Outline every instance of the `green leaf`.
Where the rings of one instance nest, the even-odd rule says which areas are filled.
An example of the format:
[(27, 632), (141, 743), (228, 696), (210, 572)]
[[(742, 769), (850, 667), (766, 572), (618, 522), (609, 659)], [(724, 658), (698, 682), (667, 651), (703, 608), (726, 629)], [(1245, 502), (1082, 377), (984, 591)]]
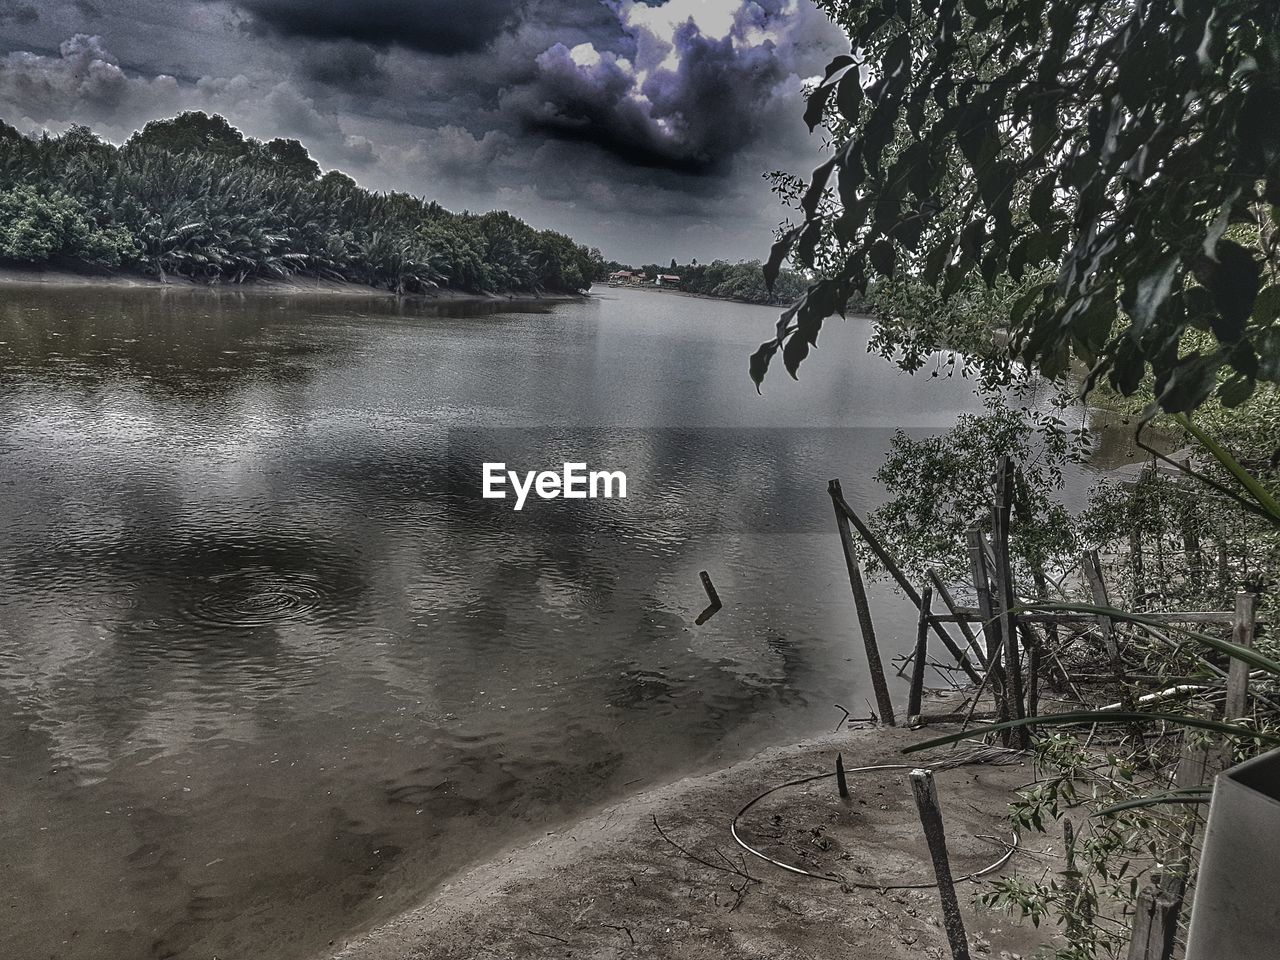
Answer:
[(877, 272), (886, 278), (891, 279), (893, 275), (896, 261), (896, 252), (894, 247), (888, 240), (880, 239), (873, 244), (869, 253), (870, 262)]
[(1218, 242), (1216, 249), (1217, 260), (1208, 267), (1204, 281), (1213, 298), (1219, 314), (1210, 321), (1215, 336), (1223, 343), (1236, 343), (1243, 335), (1246, 322), (1253, 312), (1261, 281), (1261, 266), (1250, 251), (1234, 241), (1224, 239)]
[(856, 123), (859, 118), (864, 95), (858, 70), (850, 70), (840, 81), (836, 89), (835, 103), (838, 110), (849, 123)]
[(1280, 318), (1280, 285), (1273, 284), (1261, 290), (1255, 298), (1252, 315), (1253, 321), (1260, 325), (1267, 325)]
[(775, 339), (760, 345), (757, 351), (750, 357), (749, 373), (759, 392), (770, 362), (778, 348), (778, 343)]
[(1175, 253), (1166, 256), (1152, 269), (1138, 280), (1128, 311), (1133, 321), (1134, 337), (1140, 337), (1150, 325), (1169, 297), (1181, 262), (1180, 256)]
[(1175, 364), (1163, 379), (1157, 381), (1158, 393), (1157, 399), (1164, 410), (1170, 413), (1185, 413), (1201, 405), (1217, 386), (1216, 374), (1221, 362), (1216, 358), (1192, 354)]
[(1049, 230), (1052, 226), (1051, 214), (1057, 175), (1055, 171), (1051, 171), (1037, 182), (1031, 193), (1028, 212), (1032, 221), (1043, 230)]
[(1222, 384), (1219, 388), (1217, 394), (1223, 406), (1227, 408), (1233, 408), (1242, 405), (1254, 394), (1256, 386), (1256, 380), (1242, 377), (1235, 377)]

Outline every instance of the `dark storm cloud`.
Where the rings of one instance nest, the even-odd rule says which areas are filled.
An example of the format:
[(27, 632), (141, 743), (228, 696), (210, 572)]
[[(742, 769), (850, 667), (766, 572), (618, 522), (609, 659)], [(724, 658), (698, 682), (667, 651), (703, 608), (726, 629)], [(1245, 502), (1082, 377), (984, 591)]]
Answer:
[(306, 51), (299, 59), (300, 67), (307, 78), (319, 84), (347, 92), (362, 94), (381, 93), (385, 88), (386, 76), (381, 64), (379, 51), (369, 45), (350, 43), (322, 43)]
[(235, 7), (252, 17), (251, 22), (280, 36), (327, 40), (349, 40), (381, 47), (402, 46), (426, 53), (452, 55), (482, 49), (514, 23), (515, 0), (238, 0)]
[(0, 23), (6, 23), (10, 22), (25, 26), (33, 24), (39, 20), (39, 12), (32, 4), (18, 0), (0, 0)]
[(534, 59), (537, 69), (531, 80), (504, 93), (503, 108), (516, 118), (526, 132), (594, 146), (629, 165), (703, 176), (726, 174), (736, 156), (758, 140), (767, 128), (771, 105), (792, 68), (780, 55), (769, 29), (787, 25), (784, 4), (745, 3), (733, 15), (727, 34), (709, 36), (692, 17), (672, 24), (670, 36), (654, 34), (655, 25), (633, 6), (617, 6), (621, 26), (629, 29), (616, 51), (594, 47), (590, 52), (558, 43)]
[(785, 74), (770, 44), (740, 53), (729, 38), (704, 38), (691, 23), (677, 29), (673, 45), (679, 66), (641, 79), (624, 62), (606, 53), (594, 64), (579, 65), (565, 46), (556, 45), (538, 58), (539, 73), (533, 83), (513, 91), (505, 102), (527, 130), (566, 140), (592, 144), (629, 164), (693, 174), (722, 173), (732, 157), (758, 135), (760, 109)]

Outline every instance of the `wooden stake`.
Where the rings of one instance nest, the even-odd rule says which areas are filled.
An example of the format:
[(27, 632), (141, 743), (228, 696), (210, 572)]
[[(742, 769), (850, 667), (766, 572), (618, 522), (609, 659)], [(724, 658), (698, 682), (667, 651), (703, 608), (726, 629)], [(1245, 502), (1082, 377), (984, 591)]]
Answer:
[(829, 492), (832, 496), (840, 538), (865, 649), (872, 684), (881, 721), (891, 725), (896, 724), (892, 703), (889, 693), (871, 616), (861, 568), (854, 551), (848, 516), (841, 508), (842, 498), (839, 480), (830, 480)]
[[(1003, 722), (1010, 719), (999, 635), (1000, 626), (992, 610), (991, 591), (987, 570), (983, 533), (976, 528), (968, 530), (967, 537), (972, 573), (987, 650), (988, 673), (999, 720)], [(1009, 730), (1000, 732), (1001, 741), (1007, 747), (1010, 742)]]
[(1173, 957), (1174, 941), (1181, 904), (1173, 902), (1162, 896), (1154, 885), (1147, 885), (1140, 894), (1135, 909), (1134, 925), (1127, 960), (1169, 960)]
[[(1009, 533), (1012, 499), (1013, 469), (1009, 456), (1000, 456), (997, 467), (996, 494), (991, 511), (995, 582), (992, 592), (993, 605), (1000, 618), (1000, 634), (1004, 645), (1005, 667), (1008, 677), (1007, 696), (1014, 719), (1022, 719), (1026, 716), (1021, 665), (1021, 655), (1012, 610), (1016, 602), (1012, 578), (1012, 568), (1009, 549)], [(1014, 731), (1014, 737), (1022, 749), (1030, 748), (1030, 731), (1024, 727)]]
[[(1249, 665), (1242, 661), (1233, 658), (1229, 665), (1224, 716), (1226, 720), (1238, 719), (1247, 715), (1247, 702), (1249, 679)], [(1252, 648), (1254, 643), (1256, 598), (1254, 594), (1241, 590), (1236, 596), (1233, 630), (1233, 643), (1243, 647)]]
[(1030, 717), (1038, 717), (1039, 689), (1043, 653), (1041, 644), (1029, 625), (1019, 623), (1018, 627), (1023, 639), (1023, 643), (1028, 651), (1028, 671), (1026, 685), (1026, 715)]
[(836, 778), (839, 797), (847, 799), (850, 796), (841, 754), (838, 752), (836, 762)]
[(913, 666), (906, 712), (908, 719), (920, 716), (924, 675), (927, 659), (928, 633), (928, 625), (931, 613), (932, 589), (929, 585), (923, 591), (918, 624)]
[[(919, 610), (921, 603), (921, 596), (902, 571), (892, 556), (865, 523), (843, 498), (839, 481), (833, 479), (829, 484), (829, 491), (838, 514), (843, 513), (846, 519), (853, 524), (861, 537), (902, 590)], [(949, 634), (935, 618), (929, 623), (932, 629), (952, 654), (962, 660), (959, 648)], [(978, 683), (978, 674), (966, 662), (960, 662), (973, 681)]]
[(967, 622), (959, 618), (958, 607), (944, 582), (935, 568), (929, 567), (928, 576), (935, 591), (956, 621), (962, 634), (976, 656), (978, 665), (985, 668), (986, 664), (986, 655), (979, 644), (978, 639)]
[(943, 924), (950, 944), (953, 960), (970, 960), (966, 935), (950, 866), (941, 811), (931, 770), (921, 768), (910, 771), (910, 778), (923, 829), (933, 863), (943, 914)]

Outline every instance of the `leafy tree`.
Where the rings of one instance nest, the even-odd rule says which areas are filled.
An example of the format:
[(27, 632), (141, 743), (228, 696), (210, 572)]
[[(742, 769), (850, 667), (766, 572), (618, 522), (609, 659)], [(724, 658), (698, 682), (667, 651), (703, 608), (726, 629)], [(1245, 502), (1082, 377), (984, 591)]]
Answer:
[(220, 115), (209, 115), (199, 111), (187, 111), (174, 118), (151, 121), (129, 139), (128, 146), (153, 147), (175, 153), (206, 152), (223, 156), (239, 158), (247, 156), (250, 152), (249, 142), (242, 133)]
[(279, 171), (300, 177), (307, 180), (319, 179), (321, 173), (319, 165), (309, 154), (305, 147), (296, 139), (277, 138), (263, 144), (257, 152), (262, 162), (273, 165)]
[(56, 190), (46, 194), (29, 185), (19, 185), (0, 192), (0, 259), (27, 264), (67, 261), (113, 268), (137, 256), (136, 241), (128, 231), (118, 227), (99, 227), (88, 215), (83, 205), (74, 198)]
[[(1069, 514), (1053, 495), (1063, 487), (1063, 468), (1080, 452), (1081, 437), (1062, 430), (1045, 430), (1021, 412), (993, 398), (987, 415), (962, 415), (954, 428), (942, 435), (914, 438), (899, 429), (892, 438), (890, 453), (875, 478), (891, 496), (870, 517), (874, 529), (890, 546), (901, 568), (917, 582), (924, 582), (927, 568), (933, 566), (956, 582), (968, 577), (968, 561), (964, 549), (966, 532), (977, 523), (984, 525), (992, 500), (992, 473), (999, 456), (1010, 455), (1019, 466), (1014, 500), (1017, 508), (1011, 524), (1010, 549), (1016, 572), (1027, 583), (1070, 558), (1079, 549)], [(874, 570), (875, 560), (868, 556), (868, 565)]]
[[(1087, 5), (1065, 0), (895, 0), (883, 3), (819, 0), (852, 41), (852, 52), (834, 59), (807, 103), (809, 128), (825, 123), (832, 137), (832, 154), (796, 196), (804, 220), (783, 231), (764, 270), (771, 283), (786, 258), (822, 273), (752, 359), (752, 375), (759, 383), (777, 351), (793, 376), (829, 316), (853, 293), (906, 276), (944, 301), (966, 288), (1019, 286), (1002, 320), (1010, 355), (1053, 378), (1078, 360), (1124, 395), (1134, 394), (1149, 371), (1159, 404), (1170, 413), (1193, 411), (1214, 391), (1227, 405), (1248, 399), (1258, 381), (1280, 380), (1280, 286), (1277, 281), (1276, 204), (1280, 204), (1280, 128), (1272, 119), (1280, 87), (1280, 7), (1271, 0), (1105, 0)], [(1185, 350), (1184, 335), (1195, 328), (1212, 333), (1210, 348)]]

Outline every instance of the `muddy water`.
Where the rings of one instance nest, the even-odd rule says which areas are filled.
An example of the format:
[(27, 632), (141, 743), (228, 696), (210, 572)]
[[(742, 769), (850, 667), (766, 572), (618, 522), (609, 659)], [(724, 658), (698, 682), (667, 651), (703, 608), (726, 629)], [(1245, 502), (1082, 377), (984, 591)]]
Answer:
[[(13, 958), (300, 958), (415, 903), (456, 866), (616, 795), (834, 725), (837, 701), (860, 711), (866, 693), (824, 481), (841, 475), (849, 500), (866, 507), (879, 495), (870, 479), (896, 425), (936, 430), (977, 405), (963, 383), (909, 379), (864, 353), (865, 331), (857, 321), (830, 329), (801, 389), (778, 375), (759, 398), (745, 374), (745, 357), (772, 324), (773, 311), (655, 293), (604, 289), (598, 298), (543, 308), (430, 310), (369, 299), (9, 288), (0, 304), (0, 956)], [(530, 470), (572, 459), (629, 473), (629, 500), (532, 503), (521, 513), (479, 497), (479, 464), (496, 450)], [(905, 646), (914, 623), (899, 599), (878, 591), (885, 646)], [(701, 628), (699, 569), (711, 569), (726, 608)]]

